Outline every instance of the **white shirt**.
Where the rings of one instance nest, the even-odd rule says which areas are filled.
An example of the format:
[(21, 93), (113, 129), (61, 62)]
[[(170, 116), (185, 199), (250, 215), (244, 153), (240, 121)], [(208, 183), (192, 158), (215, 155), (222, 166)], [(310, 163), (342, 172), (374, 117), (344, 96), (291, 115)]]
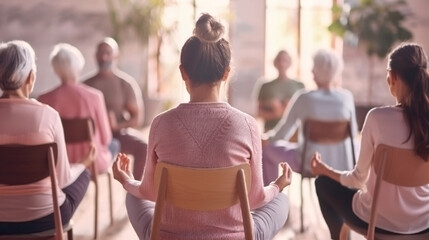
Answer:
[[(406, 141), (409, 134), (409, 129), (404, 118), (402, 108), (398, 107), (390, 106), (388, 107), (382, 107), (371, 110), (368, 114), (362, 130), (362, 138), (360, 155), (355, 169), (343, 173), (340, 180), (343, 185), (360, 189), (355, 195), (353, 199), (353, 210), (356, 215), (367, 222), (369, 222), (370, 213), (373, 196), (372, 193), (375, 186), (376, 175), (372, 168), (372, 157), (378, 144), (383, 144), (399, 148), (412, 149), (414, 145), (412, 136), (409, 141)], [(418, 187), (399, 187), (388, 183), (384, 183), (379, 196), (378, 216), (376, 226), (383, 229), (393, 232), (408, 234), (416, 233), (429, 228), (429, 185)]]
[[(355, 114), (355, 108), (353, 96), (349, 91), (341, 88), (335, 88), (330, 90), (320, 89), (311, 91), (301, 90), (295, 93), (285, 112), (283, 117), (273, 130), (268, 133), (268, 141), (288, 140), (295, 132), (298, 127), (299, 129), (297, 159), (301, 159), (302, 146), (303, 140), (303, 134), (301, 126), (306, 119), (311, 119), (331, 121), (336, 120), (351, 120), (352, 135), (357, 137), (357, 126)], [(307, 146), (307, 150), (305, 154), (305, 161), (309, 161), (304, 167), (304, 172), (311, 172), (310, 167), (310, 160), (315, 151), (320, 152), (327, 165), (339, 170), (349, 170), (353, 168), (353, 163), (352, 152), (349, 137), (343, 143), (326, 145), (308, 142)]]

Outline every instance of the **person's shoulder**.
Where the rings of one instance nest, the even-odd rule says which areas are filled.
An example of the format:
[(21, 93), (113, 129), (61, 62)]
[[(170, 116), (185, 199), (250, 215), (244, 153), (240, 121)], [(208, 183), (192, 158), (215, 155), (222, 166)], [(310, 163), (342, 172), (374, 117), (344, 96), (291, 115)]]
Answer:
[(261, 89), (262, 87), (266, 88), (271, 87), (277, 85), (279, 81), (277, 80), (279, 79), (271, 79), (273, 80), (264, 81), (261, 85)]
[(30, 99), (29, 99), (28, 103), (32, 105), (36, 108), (38, 108), (41, 112), (42, 110), (44, 114), (50, 116), (59, 117), (59, 113), (52, 107), (51, 106), (36, 99), (32, 98)]
[(256, 124), (256, 119), (251, 115), (250, 114), (243, 111), (228, 104), (225, 105), (227, 105), (226, 109), (231, 113), (230, 115), (235, 117), (237, 119), (243, 119), (247, 122), (254, 124)]
[(37, 98), (38, 101), (40, 102), (44, 102), (53, 95), (55, 94), (56, 90), (56, 88), (54, 89), (42, 92)]
[(368, 113), (368, 114), (377, 115), (382, 115), (395, 113), (400, 112), (402, 112), (402, 109), (399, 107), (395, 105), (389, 105), (385, 106), (381, 106), (375, 107), (369, 110)]
[(353, 94), (350, 90), (340, 87), (336, 87), (338, 88), (333, 89), (334, 92), (340, 95), (344, 98), (352, 98), (353, 100), (354, 96), (353, 98)]
[(299, 87), (303, 88), (305, 87), (304, 83), (295, 79), (289, 79), (289, 83)]
[(115, 69), (114, 72), (115, 76), (121, 80), (125, 81), (126, 82), (131, 83), (136, 82), (135, 78), (123, 71), (119, 69)]
[(77, 86), (78, 89), (80, 89), (80, 91), (90, 96), (95, 96), (100, 97), (98, 96), (103, 96), (103, 93), (99, 90), (89, 85), (87, 85), (83, 83), (78, 83)]
[(402, 117), (403, 109), (397, 106), (388, 105), (390, 106), (383, 106), (375, 107), (369, 110), (366, 117), (367, 119), (368, 120), (386, 123), (397, 117)]
[(102, 79), (98, 77), (98, 73), (92, 73), (87, 76), (83, 77), (82, 83), (90, 86), (101, 81), (102, 81)]

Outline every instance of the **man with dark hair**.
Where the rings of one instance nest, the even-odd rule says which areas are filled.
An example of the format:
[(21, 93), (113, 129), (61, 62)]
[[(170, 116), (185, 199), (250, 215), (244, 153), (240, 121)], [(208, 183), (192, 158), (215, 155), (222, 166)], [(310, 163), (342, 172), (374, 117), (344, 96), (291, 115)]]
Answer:
[(99, 70), (95, 75), (83, 82), (103, 92), (109, 117), (113, 137), (119, 140), (121, 147), (121, 152), (132, 155), (134, 159), (134, 164), (133, 173), (136, 179), (140, 179), (142, 175), (146, 159), (147, 144), (143, 139), (140, 132), (134, 128), (140, 127), (143, 116), (143, 102), (140, 89), (136, 82), (132, 77), (121, 71), (117, 68), (116, 63), (119, 53), (118, 45), (114, 39), (110, 38), (106, 38), (97, 45), (96, 58)]

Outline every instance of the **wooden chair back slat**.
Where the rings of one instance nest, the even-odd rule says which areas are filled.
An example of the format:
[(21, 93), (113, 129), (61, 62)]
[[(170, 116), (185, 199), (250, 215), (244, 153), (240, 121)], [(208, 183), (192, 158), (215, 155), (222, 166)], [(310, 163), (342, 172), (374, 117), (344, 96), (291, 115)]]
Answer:
[(34, 145), (0, 145), (0, 184), (15, 185), (22, 185), (37, 182), (45, 178), (50, 177), (52, 198), (53, 202), (53, 208), (55, 227), (55, 236), (36, 236), (32, 235), (24, 236), (16, 236), (21, 239), (48, 239), (53, 238), (57, 240), (63, 240), (63, 228), (59, 206), (58, 197), (58, 186), (56, 173), (57, 153), (57, 147), (56, 143), (46, 143), (48, 144)]
[(243, 217), (246, 239), (253, 239), (253, 231), (251, 223), (251, 219), (250, 210), (247, 193), (247, 189), (251, 184), (251, 173), (249, 164), (244, 164), (236, 166), (224, 168), (190, 168), (172, 165), (164, 162), (157, 163), (155, 174), (155, 180), (154, 185), (157, 190), (157, 198), (152, 226), (152, 232), (151, 239), (158, 239), (162, 209), (165, 202), (182, 209), (202, 211), (211, 211), (225, 209), (234, 205), (240, 202)]

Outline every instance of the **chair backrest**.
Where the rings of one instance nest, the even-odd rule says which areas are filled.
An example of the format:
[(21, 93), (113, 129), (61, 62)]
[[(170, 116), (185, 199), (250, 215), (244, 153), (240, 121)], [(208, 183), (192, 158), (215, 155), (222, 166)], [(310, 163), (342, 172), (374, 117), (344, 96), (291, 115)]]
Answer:
[(352, 153), (353, 162), (354, 166), (356, 163), (354, 145), (353, 138), (353, 134), (351, 129), (350, 120), (344, 120), (326, 121), (311, 119), (307, 119), (304, 121), (303, 128), (304, 140), (303, 144), (302, 159), (301, 163), (302, 163), (301, 169), (303, 169), (305, 162), (305, 156), (307, 145), (307, 141), (315, 142), (323, 144), (333, 144), (338, 143), (344, 141), (348, 137), (350, 137), (350, 141)]
[(65, 118), (61, 118), (62, 123), (64, 131), (65, 139), (66, 143), (92, 142), (93, 134), (95, 132), (94, 123), (92, 119), (93, 118), (87, 117), (89, 118), (71, 118), (69, 119)]
[(152, 226), (151, 239), (157, 239), (159, 233), (161, 217), (161, 211), (165, 202), (177, 207), (190, 210), (209, 211), (224, 209), (230, 207), (239, 202), (240, 202), (246, 239), (253, 239), (253, 231), (251, 221), (250, 210), (247, 193), (247, 187), (250, 187), (251, 181), (251, 173), (249, 164), (244, 164), (236, 166), (224, 168), (190, 168), (173, 165), (163, 162), (159, 162), (156, 167), (154, 185), (157, 190), (157, 198)]
[(21, 185), (33, 183), (50, 176), (53, 202), (53, 210), (54, 214), (56, 239), (61, 240), (63, 239), (63, 227), (59, 208), (57, 186), (57, 179), (55, 167), (57, 160), (57, 147), (56, 143), (46, 143), (48, 144), (34, 145), (0, 145), (0, 183), (10, 185)]
[(376, 149), (373, 159), (373, 164), (374, 170), (377, 176), (373, 196), (370, 220), (367, 235), (367, 239), (374, 239), (375, 227), (378, 209), (378, 202), (380, 189), (382, 186), (383, 181), (388, 182), (395, 185), (407, 187), (415, 187), (429, 184), (429, 162), (425, 161), (420, 157), (415, 154), (413, 150), (409, 149), (403, 149), (381, 144), (379, 144)]
[[(95, 133), (95, 129), (93, 120), (90, 116), (85, 118), (61, 118), (62, 123), (64, 132), (65, 142), (68, 143), (92, 143), (93, 139), (93, 134)], [(93, 181), (98, 181), (96, 177), (98, 172), (95, 160), (93, 161), (90, 169)]]
[(312, 119), (307, 119), (304, 123), (304, 135), (308, 141), (309, 140), (320, 143), (327, 144), (331, 144), (340, 142), (344, 140), (351, 135), (350, 125), (350, 121), (346, 120), (332, 121), (323, 121)]

